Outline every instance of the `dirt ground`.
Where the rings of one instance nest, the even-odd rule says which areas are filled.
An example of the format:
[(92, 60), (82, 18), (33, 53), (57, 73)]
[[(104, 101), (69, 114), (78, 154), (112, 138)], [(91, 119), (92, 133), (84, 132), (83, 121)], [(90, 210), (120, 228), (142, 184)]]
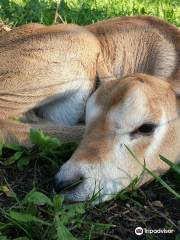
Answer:
[[(113, 226), (103, 232), (94, 230), (92, 235), (92, 239), (120, 239), (124, 240), (149, 239), (174, 240), (180, 228), (180, 207), (179, 200), (175, 199), (172, 195), (157, 182), (153, 181), (152, 183), (128, 194), (123, 201), (123, 199), (118, 199), (98, 205), (87, 210), (84, 216), (84, 222), (94, 222), (104, 224), (112, 224)], [(51, 193), (52, 189), (51, 181), (55, 171), (51, 171), (48, 166), (42, 167), (43, 165), (33, 161), (23, 172), (18, 170), (16, 166), (7, 167), (0, 170), (1, 180), (0, 185), (6, 180), (18, 197), (22, 198), (25, 194), (31, 190), (34, 183), (43, 192), (47, 194)], [(148, 229), (164, 229), (165, 227), (173, 230), (173, 233), (159, 234), (144, 234), (140, 236), (135, 234), (135, 227), (140, 227)], [(12, 203), (13, 205), (13, 199), (6, 196), (2, 193), (0, 193), (0, 208), (8, 209)], [(86, 230), (86, 226), (81, 225), (81, 227), (71, 231), (79, 239), (84, 239), (84, 235)], [(177, 192), (180, 192), (180, 186), (174, 185), (174, 180), (173, 175), (170, 171), (164, 178), (167, 182), (169, 180)]]

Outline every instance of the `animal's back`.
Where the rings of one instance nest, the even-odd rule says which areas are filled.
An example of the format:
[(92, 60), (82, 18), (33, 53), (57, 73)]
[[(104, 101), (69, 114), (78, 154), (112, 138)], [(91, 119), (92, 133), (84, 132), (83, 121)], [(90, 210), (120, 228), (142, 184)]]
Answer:
[[(73, 24), (62, 24), (47, 27), (39, 24), (29, 24), (14, 29), (0, 37), (0, 105), (2, 114), (1, 118), (12, 116), (19, 114), (40, 105), (50, 102), (55, 99), (59, 99), (73, 92), (86, 87), (88, 92), (91, 92), (94, 85), (96, 74), (96, 66), (97, 56), (99, 52), (99, 43), (93, 34), (88, 31), (84, 28)], [(12, 104), (16, 102), (16, 106)]]
[(180, 75), (179, 71), (180, 61), (180, 32), (178, 28), (156, 17), (144, 16), (136, 16), (132, 17), (120, 17), (99, 22), (87, 26), (87, 29), (95, 34), (101, 43), (102, 55), (99, 66), (99, 75), (103, 78), (107, 79), (113, 76), (117, 78), (133, 73), (140, 72), (151, 74), (164, 79), (174, 78)]

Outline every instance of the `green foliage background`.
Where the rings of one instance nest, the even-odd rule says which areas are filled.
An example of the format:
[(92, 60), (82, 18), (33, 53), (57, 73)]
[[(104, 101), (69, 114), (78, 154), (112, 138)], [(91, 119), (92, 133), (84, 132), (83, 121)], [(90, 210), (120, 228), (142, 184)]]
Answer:
[(60, 0), (0, 0), (0, 18), (3, 22), (16, 26), (31, 22), (37, 22), (45, 24), (51, 24), (55, 22), (66, 22), (71, 23), (86, 24), (94, 22), (98, 20), (106, 19), (114, 16), (135, 15), (139, 15), (143, 14), (148, 15), (159, 16), (179, 26), (180, 26), (180, 0), (113, 0), (109, 1), (109, 0)]

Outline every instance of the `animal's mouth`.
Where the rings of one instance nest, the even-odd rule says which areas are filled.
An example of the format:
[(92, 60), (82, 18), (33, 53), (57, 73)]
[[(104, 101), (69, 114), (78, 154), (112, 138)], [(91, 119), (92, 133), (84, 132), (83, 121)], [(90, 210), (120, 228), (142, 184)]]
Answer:
[(80, 184), (81, 186), (81, 182), (82, 184), (84, 179), (83, 178), (82, 176), (80, 179), (76, 181), (71, 183), (67, 186), (63, 188), (61, 192), (64, 193), (70, 192), (77, 188)]
[(75, 190), (75, 189), (83, 183), (84, 179), (83, 177), (80, 177), (74, 181), (54, 182), (54, 187), (55, 193), (60, 194), (58, 193), (63, 194), (68, 193)]

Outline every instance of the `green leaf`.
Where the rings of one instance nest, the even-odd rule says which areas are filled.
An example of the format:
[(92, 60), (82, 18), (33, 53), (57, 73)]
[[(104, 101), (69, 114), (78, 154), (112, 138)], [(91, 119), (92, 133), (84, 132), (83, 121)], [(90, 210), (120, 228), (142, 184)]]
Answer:
[(36, 146), (42, 147), (50, 151), (53, 149), (51, 148), (56, 148), (60, 146), (61, 146), (61, 145), (60, 141), (56, 138), (53, 138), (48, 136), (44, 134), (42, 130), (38, 129), (31, 129), (30, 132), (30, 139), (32, 143), (33, 144), (38, 145)]
[(71, 214), (74, 215), (78, 216), (76, 215), (81, 215), (85, 213), (85, 204), (83, 203), (73, 203), (75, 204), (67, 205), (63, 208), (67, 210), (65, 211), (69, 210), (71, 216)]
[(179, 174), (180, 174), (180, 167), (176, 164), (175, 164), (166, 158), (161, 155), (159, 155), (161, 160), (165, 162), (167, 164), (175, 171)]
[(17, 153), (17, 151), (20, 152), (24, 151), (25, 148), (19, 145), (15, 144), (5, 144), (4, 147), (9, 149), (12, 150), (16, 151)]
[(50, 152), (54, 151), (54, 150), (59, 148), (61, 145), (60, 141), (56, 138), (52, 138), (48, 136), (46, 136), (46, 146), (45, 144), (46, 148), (46, 151)]
[(14, 155), (4, 162), (3, 163), (4, 166), (8, 166), (14, 163), (20, 159), (23, 154), (23, 152), (16, 152)]
[(10, 211), (8, 215), (13, 219), (18, 222), (28, 223), (31, 222), (39, 223), (43, 225), (47, 225), (50, 226), (50, 224), (49, 223), (42, 220), (35, 216), (25, 213), (20, 212)]
[(18, 160), (17, 165), (18, 169), (22, 171), (23, 171), (26, 166), (28, 166), (30, 159), (27, 155), (26, 157), (23, 157)]
[(67, 228), (67, 227), (64, 226), (60, 220), (58, 216), (55, 217), (56, 226), (57, 236), (57, 240), (76, 240)]
[(85, 212), (85, 205), (82, 203), (74, 203), (76, 204), (67, 205), (63, 207), (63, 210), (61, 210), (61, 220), (65, 225), (72, 221), (74, 218), (78, 219), (82, 218), (81, 217)]
[(62, 206), (64, 199), (64, 197), (60, 195), (55, 195), (53, 199), (54, 208), (56, 212), (58, 212)]
[(26, 195), (24, 201), (23, 199), (23, 203), (32, 203), (36, 205), (46, 205), (44, 204), (51, 206), (53, 206), (53, 204), (50, 198), (48, 197), (44, 194), (40, 192), (32, 190), (31, 192), (30, 192)]
[(45, 137), (42, 131), (43, 130), (37, 129), (32, 128), (30, 131), (30, 139), (33, 145), (34, 144), (39, 146), (40, 145), (44, 145), (45, 143)]

